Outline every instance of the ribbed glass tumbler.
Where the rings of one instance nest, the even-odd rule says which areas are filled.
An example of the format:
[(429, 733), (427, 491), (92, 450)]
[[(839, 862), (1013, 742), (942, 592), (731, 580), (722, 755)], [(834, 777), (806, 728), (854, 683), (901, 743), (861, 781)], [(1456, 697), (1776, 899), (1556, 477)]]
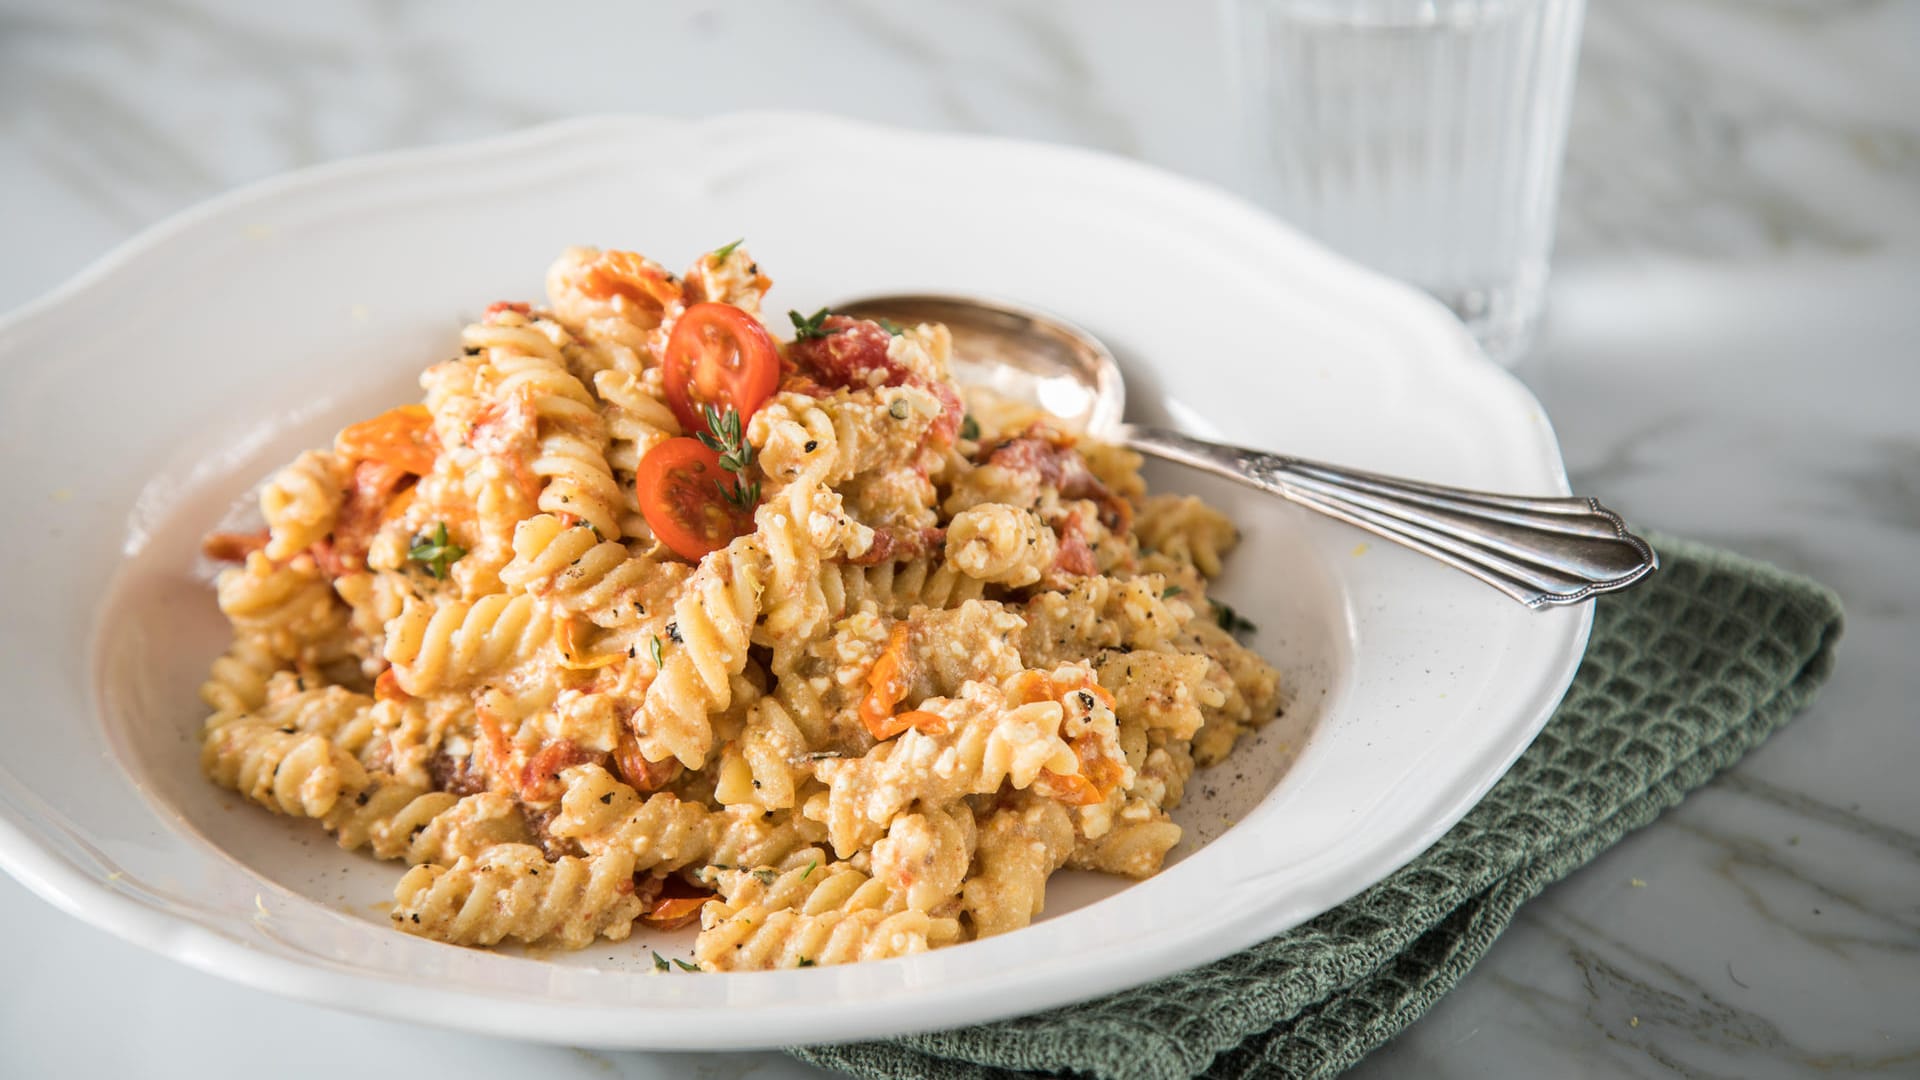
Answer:
[(1584, 0), (1232, 0), (1232, 28), (1258, 183), (1276, 213), (1357, 260), (1424, 288), (1453, 309), (1495, 359), (1511, 364), (1530, 342), (1544, 294)]

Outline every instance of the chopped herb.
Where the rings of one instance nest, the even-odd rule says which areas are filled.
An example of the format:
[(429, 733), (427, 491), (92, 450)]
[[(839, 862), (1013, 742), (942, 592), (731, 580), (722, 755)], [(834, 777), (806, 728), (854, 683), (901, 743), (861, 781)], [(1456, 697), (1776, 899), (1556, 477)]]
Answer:
[(725, 261), (743, 242), (743, 237), (710, 252), (711, 256), (716, 263)]
[(889, 406), (888, 413), (894, 420), (906, 420), (910, 413), (911, 407), (905, 398), (896, 398)]
[(797, 967), (802, 968), (816, 966), (814, 961), (810, 958), (803, 956), (798, 959)]
[(819, 860), (816, 856), (810, 863), (803, 874), (800, 880), (805, 881), (819, 865)]
[(807, 760), (813, 761), (834, 759), (838, 759), (844, 756), (840, 751), (822, 751), (820, 752), (812, 752), (805, 755)]
[(899, 336), (905, 333), (905, 329), (900, 325), (884, 317), (874, 320), (878, 325), (885, 330), (892, 336)]
[(656, 971), (667, 972), (671, 972), (672, 969), (668, 961), (656, 951), (652, 951), (653, 966)]
[(1218, 601), (1210, 601), (1216, 611), (1217, 621), (1220, 627), (1237, 636), (1243, 633), (1252, 634), (1258, 631), (1257, 626), (1242, 616), (1230, 606)]
[(976, 419), (968, 412), (963, 418), (959, 431), (960, 438), (971, 440), (978, 440), (981, 434), (981, 430)]
[(810, 316), (802, 316), (798, 311), (789, 310), (789, 317), (795, 328), (795, 340), (800, 341), (824, 338), (841, 331), (824, 327), (824, 321), (831, 313), (827, 308), (823, 307)]
[(663, 648), (662, 643), (658, 635), (651, 635), (650, 640), (650, 656), (657, 670), (663, 667)]
[(773, 885), (778, 878), (778, 874), (773, 868), (757, 868), (751, 872), (753, 877), (764, 885)]
[(430, 532), (416, 536), (408, 552), (409, 560), (421, 562), (429, 575), (438, 580), (444, 580), (448, 577), (450, 565), (467, 554), (466, 549), (451, 541), (445, 522), (436, 524)]
[(1180, 585), (1169, 585), (1161, 592), (1161, 599), (1169, 599), (1183, 594), (1185, 590)]
[(693, 972), (697, 972), (701, 971), (697, 964), (691, 963), (677, 958), (673, 958), (673, 963), (684, 971)]

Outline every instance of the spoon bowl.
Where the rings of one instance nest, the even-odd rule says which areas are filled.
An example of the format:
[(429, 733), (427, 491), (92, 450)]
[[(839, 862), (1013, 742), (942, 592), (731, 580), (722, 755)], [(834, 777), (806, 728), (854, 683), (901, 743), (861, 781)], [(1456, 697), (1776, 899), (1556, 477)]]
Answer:
[(1125, 389), (1115, 357), (1096, 337), (1066, 320), (1039, 310), (995, 300), (932, 294), (915, 294), (860, 299), (834, 306), (835, 313), (871, 320), (886, 319), (901, 325), (944, 323), (953, 337), (952, 375), (963, 384), (985, 387), (1009, 399), (1037, 405), (1082, 435), (1113, 441), (1125, 411)]
[(1063, 319), (1023, 306), (992, 299), (938, 294), (863, 297), (834, 306), (836, 313), (903, 324), (944, 323), (953, 336), (955, 378), (1043, 408), (1087, 437), (1124, 444), (1141, 453), (1203, 469), (1303, 505), (1462, 569), (1534, 610), (1581, 601), (1634, 584), (1658, 567), (1652, 546), (1629, 530), (1620, 516), (1589, 497), (1502, 495), (1412, 481), (1197, 439), (1175, 431), (1124, 424), (1124, 384), (1112, 353), (1095, 336)]

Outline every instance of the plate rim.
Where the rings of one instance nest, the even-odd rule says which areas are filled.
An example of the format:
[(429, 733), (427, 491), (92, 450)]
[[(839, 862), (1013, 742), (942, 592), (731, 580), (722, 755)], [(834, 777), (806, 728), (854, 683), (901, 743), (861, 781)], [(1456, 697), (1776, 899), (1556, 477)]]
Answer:
[[(542, 1038), (539, 1024), (564, 1021), (568, 1030), (544, 1036), (547, 1040), (678, 1049), (716, 1049), (710, 1038), (684, 1036), (672, 1027), (681, 1010), (660, 1010), (661, 1026), (636, 1023), (649, 1007), (554, 1005), (462, 989), (403, 982), (363, 969), (336, 970), (313, 956), (264, 950), (128, 893), (91, 874), (39, 833), (30, 807), (18, 807), (8, 789), (38, 800), (37, 793), (0, 764), (0, 867), (59, 909), (152, 951), (224, 978), (303, 1001), (389, 1017), (406, 1017), (461, 1030)], [(332, 161), (253, 181), (179, 211), (137, 232), (55, 287), (0, 317), (0, 351), (14, 333), (59, 313), (168, 243), (262, 202), (332, 185), (378, 183), (382, 174), (436, 161), (498, 158), (539, 146), (554, 150), (667, 129), (739, 129), (747, 136), (768, 126), (802, 124), (913, 142), (971, 143), (1013, 153), (1080, 159), (1166, 190), (1167, 197), (1241, 217), (1370, 280), (1376, 290), (1444, 314), (1437, 301), (1331, 254), (1246, 200), (1215, 186), (1103, 151), (987, 134), (928, 132), (805, 112), (764, 110), (695, 118), (616, 114), (578, 117), (472, 140), (391, 150)], [(992, 984), (977, 985), (941, 1010), (940, 1027), (1067, 1005), (1194, 966), (1191, 954), (1168, 956), (1183, 943), (1151, 943), (1124, 958), (1103, 957), (1092, 969), (1118, 977), (1084, 990), (1088, 968), (1066, 973), (1031, 967), (1012, 1007)], [(1322, 912), (1378, 882), (1418, 856), (1471, 810), (1532, 742), (1570, 686), (1592, 627), (1592, 605), (1586, 604), (1526, 706), (1526, 732), (1499, 764), (1445, 812), (1399, 843), (1352, 887), (1304, 904)], [(1532, 407), (1560, 492), (1566, 491), (1564, 464), (1550, 422), (1528, 390), (1470, 345), (1451, 356), (1504, 378)], [(839, 1025), (834, 1041), (878, 1037), (928, 1029), (924, 1021), (902, 1026), (890, 1012)], [(791, 1045), (792, 1037), (737, 1037), (726, 1048)], [(753, 1005), (757, 1018), (791, 1009), (806, 1014), (821, 1006)], [(1208, 953), (1209, 961), (1270, 935), (1263, 931)], [(767, 981), (808, 979), (821, 973), (756, 973)], [(762, 1031), (771, 1035), (789, 1025), (767, 1024)], [(1313, 912), (1287, 920), (1294, 926)]]

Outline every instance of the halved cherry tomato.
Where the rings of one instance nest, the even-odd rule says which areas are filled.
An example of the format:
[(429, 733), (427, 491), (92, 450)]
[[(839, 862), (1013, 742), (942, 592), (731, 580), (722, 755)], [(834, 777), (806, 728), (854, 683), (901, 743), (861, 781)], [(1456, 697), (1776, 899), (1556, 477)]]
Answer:
[(699, 917), (701, 909), (711, 896), (695, 897), (671, 897), (659, 899), (641, 919), (649, 925), (662, 930), (674, 930), (689, 924)]
[(1071, 806), (1084, 806), (1097, 805), (1105, 801), (1105, 796), (1092, 781), (1079, 774), (1061, 774), (1043, 768), (1033, 787), (1037, 793)]
[(912, 688), (913, 676), (909, 651), (911, 632), (908, 623), (897, 623), (891, 630), (887, 645), (869, 673), (868, 691), (859, 704), (858, 715), (872, 736), (883, 741), (913, 728), (929, 735), (943, 734), (949, 729), (944, 716), (928, 711), (914, 709), (894, 715), (893, 709), (904, 700)]
[(683, 767), (677, 759), (670, 756), (663, 762), (652, 762), (646, 758), (631, 733), (622, 731), (612, 755), (613, 768), (619, 777), (640, 792), (649, 793), (660, 790), (680, 776)]
[(697, 560), (753, 528), (751, 512), (732, 505), (722, 493), (721, 484), (731, 489), (738, 479), (721, 467), (718, 454), (694, 438), (678, 437), (663, 441), (648, 452), (636, 468), (636, 491), (642, 514), (656, 536), (682, 557)]
[(781, 366), (773, 339), (754, 317), (732, 305), (708, 302), (691, 305), (677, 319), (665, 350), (663, 376), (666, 399), (685, 431), (697, 432), (708, 428), (701, 406), (710, 405), (721, 411), (733, 407), (744, 421), (777, 389)]
[(346, 457), (383, 463), (416, 475), (425, 475), (431, 472), (440, 448), (432, 427), (431, 416), (425, 406), (414, 404), (391, 409), (377, 417), (347, 427), (336, 437), (336, 451)]
[(713, 892), (690, 884), (675, 876), (671, 876), (662, 881), (649, 910), (642, 916), (642, 920), (655, 928), (670, 930), (686, 925), (698, 917), (702, 906), (715, 897)]

